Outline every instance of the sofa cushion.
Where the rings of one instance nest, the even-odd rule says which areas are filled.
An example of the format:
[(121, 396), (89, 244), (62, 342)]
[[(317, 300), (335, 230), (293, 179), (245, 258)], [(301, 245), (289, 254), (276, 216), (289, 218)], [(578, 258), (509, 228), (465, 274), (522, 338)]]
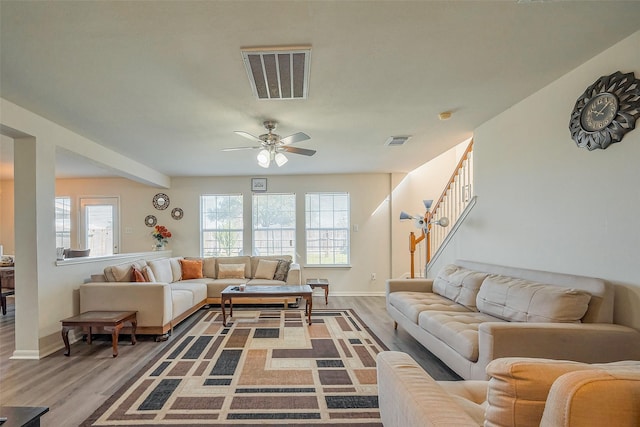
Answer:
[(219, 279), (220, 278), (219, 273), (221, 265), (228, 264), (244, 264), (244, 268), (245, 268), (243, 277), (248, 278), (252, 277), (251, 274), (251, 258), (248, 256), (235, 256), (233, 257), (218, 257), (216, 260), (216, 273), (215, 277)]
[(172, 257), (174, 258), (169, 258), (169, 260), (172, 272), (172, 281), (169, 283), (181, 280), (182, 274), (182, 269), (180, 261), (183, 257)]
[(190, 309), (196, 304), (193, 293), (189, 290), (185, 290), (179, 289), (173, 290), (172, 288), (171, 292), (172, 302), (172, 318), (174, 319), (178, 316)]
[(145, 260), (137, 260), (133, 262), (128, 262), (121, 264), (113, 265), (105, 267), (103, 272), (105, 276), (107, 282), (129, 282), (134, 281), (132, 274), (132, 267), (134, 266), (139, 269), (141, 269), (148, 264)]
[(443, 311), (468, 312), (467, 308), (448, 299), (442, 296), (431, 293), (406, 291), (393, 292), (388, 295), (388, 304), (392, 306), (413, 322), (418, 323), (418, 316), (421, 312), (426, 310)]
[(527, 358), (501, 358), (490, 362), (485, 370), (490, 377), (487, 393), (487, 402), (485, 427), (493, 427), (511, 425), (520, 427), (539, 426), (549, 391), (555, 380), (565, 373), (580, 370), (592, 369), (589, 365), (577, 362)]
[(260, 259), (253, 278), (258, 279), (265, 279), (272, 280), (279, 264), (279, 260), (274, 260)]
[(196, 279), (203, 278), (203, 263), (202, 259), (194, 259), (190, 260), (186, 259), (179, 260), (181, 265), (182, 275), (180, 280)]
[(212, 278), (215, 279), (216, 277), (216, 258), (214, 257), (204, 257), (206, 258), (202, 258), (203, 262), (203, 276), (208, 278)]
[(486, 322), (504, 322), (504, 321), (483, 313), (467, 311), (468, 312), (441, 312), (428, 310), (420, 313), (418, 319), (418, 323), (420, 327), (432, 335), (445, 343), (463, 357), (472, 362), (477, 362), (479, 355), (479, 350), (478, 329), (480, 324)]
[(178, 281), (180, 282), (175, 282), (170, 285), (173, 292), (178, 290), (187, 291), (191, 292), (193, 297), (193, 304), (199, 303), (207, 298), (207, 286), (205, 283), (192, 281)]
[(255, 274), (257, 270), (260, 260), (267, 260), (276, 261), (280, 259), (289, 260), (293, 258), (288, 255), (261, 255), (259, 256), (254, 256), (250, 257), (251, 272), (251, 276), (245, 276), (248, 277), (255, 278)]
[(476, 298), (483, 281), (488, 275), (488, 273), (474, 271), (455, 265), (451, 264), (443, 267), (438, 273), (433, 283), (433, 292), (448, 298), (467, 307), (472, 310), (477, 311), (476, 304)]
[(147, 280), (139, 269), (134, 266), (132, 268), (132, 281), (139, 282), (147, 282)]
[(147, 264), (144, 268), (143, 266), (142, 272), (147, 282), (157, 282), (157, 281), (153, 272), (149, 266)]
[(173, 283), (173, 274), (170, 261), (168, 258), (163, 258), (149, 261), (149, 266), (157, 282), (169, 283)]
[(218, 279), (241, 279), (245, 278), (245, 264), (220, 264), (218, 267)]
[(586, 312), (591, 296), (588, 292), (564, 287), (543, 284), (521, 279), (497, 275), (487, 277), (484, 281), (478, 294), (476, 305), (480, 311), (509, 321), (532, 322), (579, 322)]
[(273, 279), (285, 282), (287, 281), (288, 275), (292, 262), (291, 260), (279, 259), (277, 267), (273, 277)]

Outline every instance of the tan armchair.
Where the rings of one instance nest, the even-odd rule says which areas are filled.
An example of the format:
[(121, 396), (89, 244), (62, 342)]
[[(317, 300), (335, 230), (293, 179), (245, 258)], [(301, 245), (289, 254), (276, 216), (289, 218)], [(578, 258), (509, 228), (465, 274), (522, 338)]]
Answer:
[(486, 368), (491, 380), (451, 381), (434, 381), (408, 354), (390, 351), (380, 353), (377, 358), (378, 370), (379, 403), (382, 421), (385, 427), (449, 426), (454, 427), (477, 426), (495, 427), (499, 426), (522, 427), (585, 427), (596, 426), (637, 427), (640, 420), (640, 361), (626, 361), (603, 364), (587, 364), (569, 361), (527, 358), (503, 358), (492, 361)]

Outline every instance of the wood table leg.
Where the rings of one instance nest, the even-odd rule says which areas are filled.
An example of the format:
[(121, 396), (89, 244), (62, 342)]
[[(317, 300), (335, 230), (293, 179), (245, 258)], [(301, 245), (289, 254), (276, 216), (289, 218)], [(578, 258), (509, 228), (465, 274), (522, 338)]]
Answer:
[(312, 299), (312, 294), (310, 295), (305, 297), (306, 302), (307, 302), (306, 306), (308, 319), (308, 324), (311, 325), (312, 321), (311, 322), (312, 307), (313, 297)]
[(112, 340), (113, 356), (114, 358), (118, 356), (118, 339), (120, 330), (124, 324), (120, 323), (116, 325), (115, 326), (112, 333)]
[(328, 294), (329, 290), (328, 286), (325, 286), (324, 290), (325, 296), (325, 304), (328, 305)]
[(0, 300), (1, 310), (3, 315), (6, 315), (7, 307), (6, 297), (3, 293), (1, 296), (0, 294)]
[[(221, 306), (223, 318), (223, 326), (227, 327), (226, 318), (226, 314), (225, 307), (227, 299), (226, 297), (222, 297), (221, 300)], [(231, 314), (230, 315), (231, 317)]]
[(70, 356), (70, 346), (68, 336), (69, 330), (73, 328), (67, 326), (63, 326), (61, 334), (62, 334), (62, 338), (65, 346), (65, 351), (64, 355), (66, 356)]
[(131, 339), (132, 345), (135, 345), (137, 341), (136, 340), (135, 331), (136, 333), (137, 325), (137, 319), (135, 320), (131, 320), (131, 329), (132, 327), (131, 334)]

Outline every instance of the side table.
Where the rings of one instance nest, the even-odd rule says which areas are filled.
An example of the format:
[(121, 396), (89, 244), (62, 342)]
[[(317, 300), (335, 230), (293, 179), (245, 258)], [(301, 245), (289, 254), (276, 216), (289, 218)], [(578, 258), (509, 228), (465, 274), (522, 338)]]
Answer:
[(313, 278), (305, 280), (307, 285), (309, 285), (313, 290), (317, 287), (324, 289), (325, 299), (325, 304), (328, 304), (329, 283), (328, 279)]
[(117, 357), (118, 353), (118, 341), (119, 333), (125, 322), (130, 322), (132, 327), (131, 336), (132, 345), (136, 344), (135, 330), (137, 326), (136, 311), (89, 311), (76, 316), (61, 320), (62, 324), (62, 336), (65, 346), (65, 356), (70, 356), (70, 346), (68, 338), (68, 334), (69, 330), (75, 327), (89, 327), (88, 343), (91, 344), (92, 327), (113, 327), (112, 338), (113, 357)]

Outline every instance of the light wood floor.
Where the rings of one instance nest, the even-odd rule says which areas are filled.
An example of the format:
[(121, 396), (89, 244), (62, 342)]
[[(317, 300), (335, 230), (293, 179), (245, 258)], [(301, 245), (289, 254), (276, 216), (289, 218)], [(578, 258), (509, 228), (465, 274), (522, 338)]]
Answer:
[[(42, 426), (77, 426), (94, 412), (107, 398), (113, 394), (134, 374), (171, 341), (156, 343), (150, 336), (138, 336), (138, 344), (131, 346), (128, 335), (124, 335), (119, 342), (119, 356), (113, 359), (110, 339), (98, 339), (91, 345), (81, 342), (71, 345), (71, 357), (65, 357), (62, 350), (40, 360), (9, 360), (14, 350), (14, 322), (15, 316), (13, 298), (8, 298), (8, 310), (5, 316), (0, 315), (0, 406), (48, 406), (51, 410), (42, 417)], [(460, 378), (426, 350), (402, 329), (394, 330), (392, 320), (386, 312), (384, 297), (338, 297), (329, 295), (329, 306), (324, 305), (324, 297), (314, 297), (314, 308), (352, 308), (389, 349), (406, 352), (419, 362), (435, 379), (452, 380)], [(177, 334), (189, 324), (188, 319), (174, 330)]]

